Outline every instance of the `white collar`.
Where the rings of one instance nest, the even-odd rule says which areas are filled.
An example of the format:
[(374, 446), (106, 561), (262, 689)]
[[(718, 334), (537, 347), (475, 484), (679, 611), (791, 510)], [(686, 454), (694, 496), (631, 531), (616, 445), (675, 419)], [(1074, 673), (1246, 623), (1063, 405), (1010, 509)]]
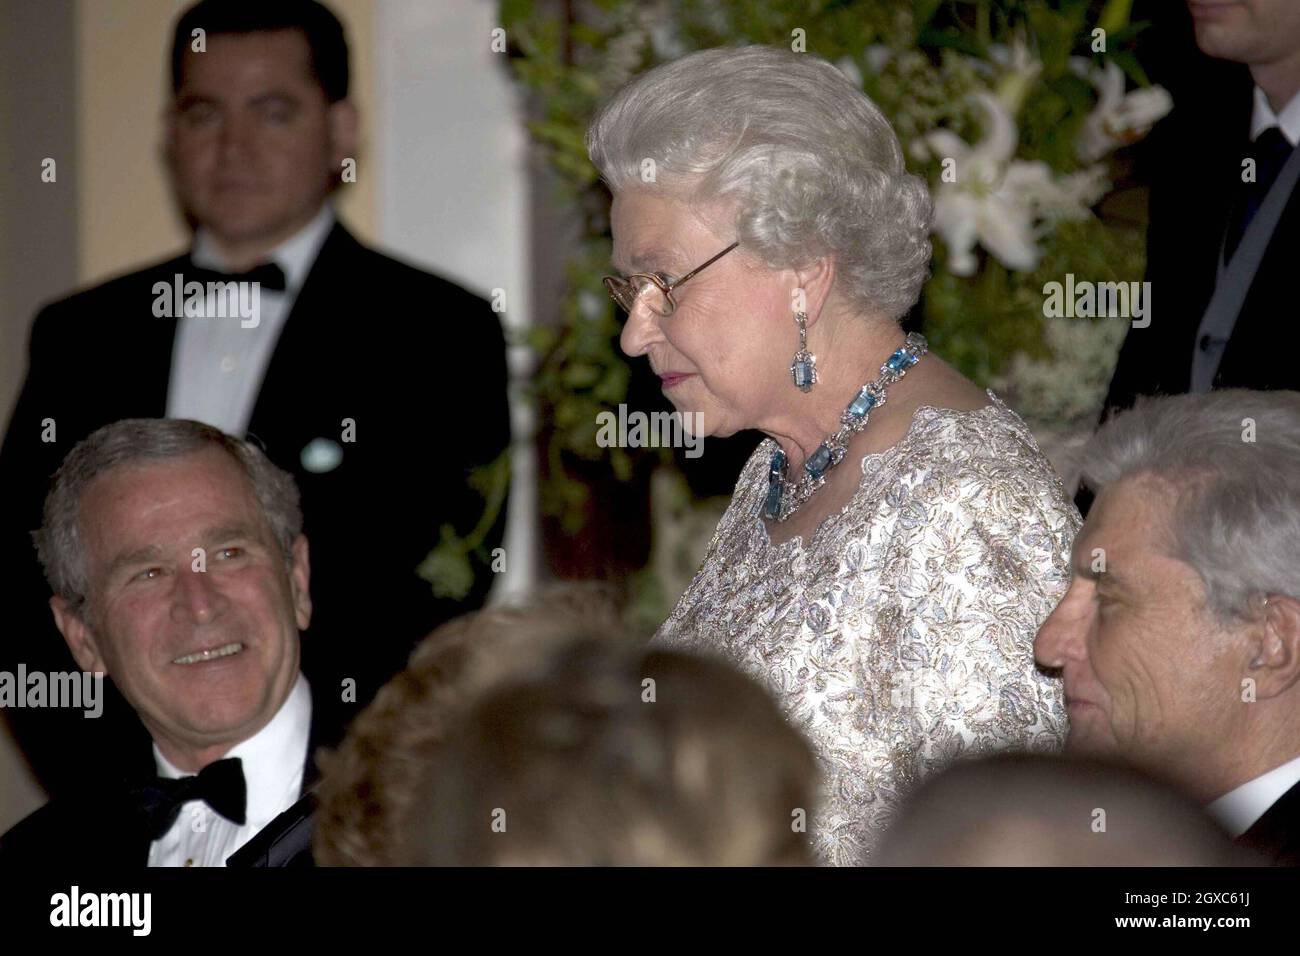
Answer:
[[(270, 251), (266, 260), (277, 264), (284, 271), (288, 290), (294, 291), (301, 287), (336, 219), (331, 203), (326, 201), (310, 222)], [(228, 265), (217, 250), (215, 242), (209, 230), (201, 227), (196, 233), (192, 254), (194, 265), (228, 271)]]
[[(310, 687), (300, 671), (289, 694), (273, 718), (257, 733), (233, 747), (224, 757), (241, 759), (247, 788), (246, 818), (250, 821), (270, 820), (285, 808), (284, 799), (288, 791), (300, 786), (309, 743), (312, 706)], [(155, 742), (153, 749), (158, 775), (173, 780), (190, 774), (175, 767), (161, 754)], [(295, 791), (290, 796), (290, 803), (299, 798)]]
[(1300, 143), (1300, 92), (1294, 95), (1280, 113), (1274, 113), (1264, 92), (1258, 85), (1254, 87), (1254, 104), (1251, 123), (1251, 141), (1256, 140), (1262, 132), (1273, 126), (1279, 127), (1287, 140), (1294, 147)]
[(1207, 813), (1214, 818), (1235, 838), (1246, 832), (1266, 813), (1268, 809), (1300, 780), (1300, 757), (1296, 757), (1232, 790), (1210, 803), (1206, 808)]

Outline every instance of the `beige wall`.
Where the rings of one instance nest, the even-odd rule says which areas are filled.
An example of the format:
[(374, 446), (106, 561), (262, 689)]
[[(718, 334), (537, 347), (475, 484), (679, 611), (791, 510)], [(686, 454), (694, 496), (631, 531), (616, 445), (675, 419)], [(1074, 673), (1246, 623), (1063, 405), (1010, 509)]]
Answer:
[[(0, 190), (0, 250), (5, 250), (0, 292), (0, 424), (6, 424), (25, 369), (25, 346), (35, 304), (67, 293), (73, 284), (85, 286), (182, 249), (189, 242), (183, 223), (171, 204), (159, 155), (160, 118), (169, 89), (170, 24), (186, 3), (166, 0), (7, 0), (0, 59), (0, 115), (4, 154), (12, 169), (32, 169), (31, 183), (9, 176), (13, 190)], [(373, 72), (374, 0), (326, 0), (344, 22), (352, 53), (353, 95), (362, 115), (362, 148), (359, 166), (365, 162), (368, 118), (373, 116)], [(0, 832), (44, 801), (0, 723)], [(375, 237), (374, 177), (359, 175), (357, 183), (345, 186), (337, 202), (342, 218), (366, 241)], [(61, 187), (38, 185), (40, 156), (56, 155)], [(42, 118), (66, 118), (66, 136)], [(7, 120), (14, 117), (26, 127), (12, 130)]]

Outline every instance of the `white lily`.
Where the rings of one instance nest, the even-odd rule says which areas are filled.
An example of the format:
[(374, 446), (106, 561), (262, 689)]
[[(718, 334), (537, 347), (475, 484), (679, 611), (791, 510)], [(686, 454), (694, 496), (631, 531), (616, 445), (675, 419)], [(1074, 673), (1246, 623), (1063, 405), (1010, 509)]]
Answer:
[(1076, 141), (1077, 154), (1086, 162), (1096, 161), (1116, 148), (1133, 143), (1145, 136), (1156, 122), (1169, 113), (1173, 106), (1172, 98), (1166, 89), (1157, 85), (1125, 92), (1125, 78), (1120, 66), (1108, 60), (1103, 70), (1082, 57), (1073, 57), (1070, 62), (1071, 68), (1091, 83), (1098, 92), (1098, 103), (1093, 112), (1086, 118)]
[(1000, 70), (1001, 75), (995, 88), (998, 96), (1012, 116), (1017, 115), (1025, 100), (1042, 71), (1044, 65), (1031, 52), (1023, 34), (1017, 34), (1010, 45), (996, 44), (989, 47), (989, 57)]
[(1019, 141), (1016, 125), (1002, 100), (988, 92), (978, 92), (972, 98), (983, 107), (987, 120), (983, 137), (972, 146), (948, 129), (932, 130), (913, 143), (912, 152), (920, 158), (952, 159), (953, 182), (942, 176), (934, 191), (935, 214), (934, 229), (943, 239), (949, 253), (948, 269), (957, 275), (972, 275), (979, 264), (973, 250), (977, 244), (984, 246), (997, 260), (1010, 269), (1024, 271), (1034, 269), (1043, 255), (1037, 244), (1042, 219), (1087, 216), (1088, 208), (1106, 189), (1096, 169), (1057, 180), (1046, 162), (1013, 159)]

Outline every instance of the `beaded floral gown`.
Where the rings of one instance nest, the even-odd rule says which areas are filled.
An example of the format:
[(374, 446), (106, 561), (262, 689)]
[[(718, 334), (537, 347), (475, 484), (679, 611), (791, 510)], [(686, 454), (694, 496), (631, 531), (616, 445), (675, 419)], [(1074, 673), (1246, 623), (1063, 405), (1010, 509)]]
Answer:
[(750, 458), (698, 572), (654, 641), (661, 646), (721, 654), (764, 683), (814, 747), (823, 772), (823, 800), (810, 817), (809, 835), (816, 857), (829, 864), (865, 863), (909, 787), (957, 758), (1006, 750), (1058, 751), (1068, 730), (1059, 683), (1036, 669), (1031, 646), (1037, 629), (1069, 586), (1069, 551), (1081, 519), (1022, 420), (990, 392), (992, 403), (977, 410), (918, 408), (907, 434), (893, 448), (863, 458), (861, 486), (839, 514), (822, 523), (807, 543), (797, 537), (774, 547), (759, 516), (768, 488), (768, 465), (776, 444), (766, 439)]

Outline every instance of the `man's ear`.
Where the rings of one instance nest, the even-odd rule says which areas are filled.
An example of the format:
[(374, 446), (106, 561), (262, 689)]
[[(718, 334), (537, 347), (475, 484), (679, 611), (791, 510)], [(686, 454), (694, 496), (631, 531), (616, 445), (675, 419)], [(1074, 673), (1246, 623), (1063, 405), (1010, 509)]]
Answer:
[(1266, 598), (1256, 624), (1252, 629), (1251, 657), (1246, 675), (1254, 680), (1256, 696), (1260, 698), (1276, 697), (1294, 686), (1300, 678), (1300, 601), (1286, 595), (1270, 594)]
[(50, 605), (57, 627), (64, 638), (77, 664), (82, 671), (107, 673), (107, 668), (92, 630), (80, 616), (73, 611), (69, 603), (63, 597), (56, 595), (50, 598)]
[(356, 157), (359, 141), (359, 113), (350, 99), (343, 99), (329, 106), (327, 115), (334, 172), (337, 177), (341, 173), (343, 160)]
[(309, 587), (310, 583), (310, 569), (308, 541), (304, 534), (299, 534), (292, 545), (292, 554), (290, 570), (290, 582), (296, 621), (300, 631), (307, 629), (310, 623), (312, 611), (312, 604)]
[(831, 293), (836, 275), (836, 263), (833, 255), (826, 254), (810, 263), (794, 270), (796, 283), (791, 296), (791, 315), (801, 311), (807, 315), (807, 325), (810, 329), (816, 324)]

